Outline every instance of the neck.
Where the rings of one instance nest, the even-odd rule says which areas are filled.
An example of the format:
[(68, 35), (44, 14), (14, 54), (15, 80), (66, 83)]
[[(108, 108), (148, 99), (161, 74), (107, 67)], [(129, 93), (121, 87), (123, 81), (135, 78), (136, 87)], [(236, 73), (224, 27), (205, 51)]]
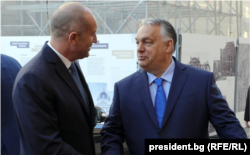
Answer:
[[(153, 67), (155, 68), (149, 71), (146, 71), (152, 74), (158, 78), (160, 78), (163, 74), (168, 68), (170, 65), (172, 61), (172, 56), (170, 60), (169, 58), (164, 64), (158, 65), (161, 67)], [(158, 69), (155, 69), (156, 68)]]
[(56, 40), (51, 40), (50, 43), (53, 48), (59, 53), (72, 62), (75, 60), (75, 59), (71, 57), (70, 53), (70, 49), (68, 43), (66, 41), (62, 40), (58, 40), (54, 41)]

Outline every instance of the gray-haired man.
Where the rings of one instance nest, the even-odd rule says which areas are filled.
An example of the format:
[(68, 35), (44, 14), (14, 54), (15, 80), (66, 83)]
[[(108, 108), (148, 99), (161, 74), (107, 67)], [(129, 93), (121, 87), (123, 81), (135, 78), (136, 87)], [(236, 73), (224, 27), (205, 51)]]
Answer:
[(181, 139), (208, 138), (208, 127), (209, 121), (213, 124), (218, 134), (219, 138), (247, 138), (244, 130), (241, 126), (235, 115), (223, 98), (220, 91), (216, 85), (213, 73), (209, 72), (185, 65), (176, 60), (172, 55), (175, 50), (177, 37), (174, 28), (168, 21), (160, 19), (147, 19), (142, 22), (135, 39), (137, 44), (137, 55), (139, 64), (142, 69), (116, 83), (114, 89), (114, 98), (107, 118), (101, 132), (102, 137), (101, 146), (103, 155), (118, 155), (123, 154), (123, 147), (122, 143), (126, 140), (130, 155), (141, 155), (145, 154), (145, 139)]

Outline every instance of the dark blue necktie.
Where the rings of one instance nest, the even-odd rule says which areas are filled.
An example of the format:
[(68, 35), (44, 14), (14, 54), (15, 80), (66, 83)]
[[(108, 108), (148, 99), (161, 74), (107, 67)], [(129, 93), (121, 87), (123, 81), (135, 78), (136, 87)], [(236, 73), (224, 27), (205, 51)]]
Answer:
[(163, 79), (159, 78), (157, 78), (156, 80), (155, 78), (155, 82), (157, 85), (157, 90), (155, 100), (155, 109), (157, 117), (157, 121), (158, 121), (159, 128), (161, 128), (162, 120), (163, 118), (166, 105), (166, 97), (163, 87), (162, 88), (162, 83)]
[(71, 74), (73, 78), (76, 83), (76, 84), (78, 87), (81, 93), (87, 107), (88, 107), (88, 100), (87, 95), (80, 80), (77, 69), (76, 68), (74, 62), (72, 62), (71, 66), (69, 68), (71, 72)]

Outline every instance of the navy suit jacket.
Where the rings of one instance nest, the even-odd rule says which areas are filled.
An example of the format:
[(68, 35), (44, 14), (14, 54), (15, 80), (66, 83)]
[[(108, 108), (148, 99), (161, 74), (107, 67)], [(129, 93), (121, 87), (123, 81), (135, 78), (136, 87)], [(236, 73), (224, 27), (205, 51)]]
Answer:
[(1, 154), (4, 155), (19, 155), (20, 147), (20, 142), (17, 124), (14, 111), (12, 99), (12, 90), (15, 79), (18, 73), (21, 68), (21, 66), (18, 61), (13, 58), (3, 54), (1, 54)]
[(175, 69), (171, 86), (167, 102), (161, 129), (158, 128), (156, 115), (151, 98), (146, 71), (140, 70), (116, 83), (114, 89), (114, 95), (113, 102), (110, 108), (109, 114), (102, 129), (101, 134), (102, 136), (101, 147), (103, 155), (119, 155), (123, 154), (123, 150), (122, 143), (126, 140), (130, 155), (143, 155), (145, 150), (144, 147), (145, 139), (205, 139), (209, 138), (208, 129), (209, 120), (213, 124), (218, 134), (219, 138), (247, 138), (244, 130), (233, 112), (229, 107), (227, 103), (223, 98), (220, 91), (216, 85), (213, 73), (209, 72), (185, 65), (179, 62), (174, 57), (175, 65)]
[(86, 106), (80, 92), (69, 71), (54, 51), (48, 46), (46, 42), (41, 51), (21, 69), (16, 79), (13, 91), (13, 100), (19, 127), (21, 142), (21, 155), (90, 155), (94, 155), (95, 151), (93, 139), (93, 129), (95, 125), (95, 117), (96, 113), (90, 92), (87, 84), (81, 71), (79, 64), (77, 64), (77, 68), (80, 73), (80, 77), (89, 99), (89, 110)]

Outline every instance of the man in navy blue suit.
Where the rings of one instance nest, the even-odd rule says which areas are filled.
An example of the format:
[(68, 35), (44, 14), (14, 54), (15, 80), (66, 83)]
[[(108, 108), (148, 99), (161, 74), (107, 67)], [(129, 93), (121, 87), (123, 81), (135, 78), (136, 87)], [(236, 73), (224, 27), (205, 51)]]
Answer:
[(1, 155), (19, 155), (20, 147), (20, 139), (18, 131), (18, 128), (15, 116), (12, 99), (12, 91), (14, 82), (16, 77), (18, 73), (21, 68), (21, 66), (18, 61), (11, 57), (3, 54), (1, 54)]
[(218, 134), (219, 138), (236, 138), (247, 138), (244, 130), (225, 100), (223, 98), (220, 91), (216, 85), (213, 73), (209, 72), (185, 65), (176, 60), (172, 55), (175, 50), (177, 37), (174, 29), (168, 21), (160, 19), (148, 19), (141, 22), (141, 26), (135, 38), (137, 45), (137, 55), (139, 64), (142, 69), (116, 83), (114, 87), (114, 98), (107, 118), (101, 132), (102, 137), (101, 144), (101, 148), (103, 155), (119, 155), (123, 154), (123, 147), (122, 143), (126, 140), (130, 155), (143, 155), (145, 150), (144, 145), (146, 139), (182, 139), (209, 138), (208, 129), (209, 121), (213, 124)]
[(93, 131), (95, 124), (96, 111), (94, 105), (89, 89), (77, 60), (82, 59), (89, 56), (90, 47), (97, 42), (96, 34), (97, 24), (93, 14), (90, 9), (78, 2), (68, 2), (59, 7), (53, 14), (51, 18), (50, 28), (51, 34), (51, 40), (45, 43), (40, 52), (21, 69), (16, 79), (13, 90), (13, 100), (17, 118), (21, 141), (20, 151), (20, 155), (95, 155), (95, 147), (93, 139)]

